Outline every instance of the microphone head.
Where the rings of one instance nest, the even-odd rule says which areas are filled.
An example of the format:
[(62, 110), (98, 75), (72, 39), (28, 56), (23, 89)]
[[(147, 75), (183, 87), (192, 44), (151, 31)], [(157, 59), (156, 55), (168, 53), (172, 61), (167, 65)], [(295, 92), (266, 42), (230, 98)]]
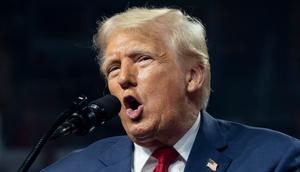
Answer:
[(96, 119), (98, 124), (104, 121), (108, 120), (112, 118), (120, 112), (121, 107), (121, 103), (118, 98), (112, 95), (107, 95), (103, 97), (95, 100), (89, 103), (89, 109), (93, 111), (95, 114), (97, 119)]
[(108, 120), (109, 120), (118, 114), (121, 108), (121, 104), (117, 97), (116, 97), (112, 95), (108, 95), (93, 101), (91, 102), (90, 102), (88, 106), (86, 106), (82, 109), (77, 112), (75, 112), (68, 118), (58, 126), (52, 135), (50, 139), (52, 139), (52, 140), (61, 136), (66, 136), (74, 133), (80, 135), (84, 135), (88, 133), (94, 129), (94, 128), (103, 124)]

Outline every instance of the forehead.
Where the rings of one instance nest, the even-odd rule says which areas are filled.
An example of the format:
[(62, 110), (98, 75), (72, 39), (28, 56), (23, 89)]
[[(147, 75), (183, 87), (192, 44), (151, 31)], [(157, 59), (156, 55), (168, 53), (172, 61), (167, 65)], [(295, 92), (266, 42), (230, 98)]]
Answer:
[(108, 37), (107, 41), (107, 45), (103, 52), (102, 63), (102, 67), (108, 61), (112, 59), (117, 58), (120, 56), (128, 56), (129, 54), (136, 53), (144, 53), (142, 52), (148, 53), (146, 52), (151, 53), (160, 54), (166, 51), (167, 51), (167, 46), (166, 46), (164, 38), (155, 33), (145, 33), (137, 31), (127, 30), (123, 30), (121, 31), (115, 32)]
[(109, 55), (109, 53), (113, 53), (116, 51), (126, 50), (137, 49), (142, 49), (142, 48), (146, 49), (150, 49), (154, 51), (157, 51), (164, 47), (164, 38), (162, 37), (157, 33), (143, 31), (137, 30), (120, 30), (122, 31), (117, 31), (112, 34), (111, 35), (107, 40), (107, 46), (104, 52), (105, 55)]

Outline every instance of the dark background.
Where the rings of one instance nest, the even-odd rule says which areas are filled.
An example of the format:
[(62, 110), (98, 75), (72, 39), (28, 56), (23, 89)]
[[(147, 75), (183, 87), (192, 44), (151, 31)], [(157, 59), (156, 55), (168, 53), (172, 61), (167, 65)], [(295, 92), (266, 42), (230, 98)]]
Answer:
[[(69, 0), (9, 0), (11, 1), (0, 1), (0, 172), (14, 172), (21, 164), (32, 145), (36, 143), (38, 139), (50, 126), (61, 112), (70, 105), (75, 98), (83, 94), (92, 100), (101, 96), (105, 84), (100, 74), (95, 59), (96, 53), (93, 49), (92, 38), (97, 26), (96, 21), (132, 6), (152, 6), (161, 7), (165, 6), (181, 8), (191, 15), (200, 18), (206, 27), (212, 72), (212, 94), (208, 110), (213, 116), (261, 127), (266, 127), (286, 133), (300, 139), (300, 3), (296, 0), (269, 1), (249, 0), (243, 1), (233, 0), (223, 1), (219, 0), (167, 1), (129, 1), (113, 0), (107, 1), (93, 0), (89, 1)], [(71, 136), (48, 143), (31, 171), (37, 171), (48, 164), (63, 156), (71, 150), (85, 146), (100, 138), (121, 134), (122, 130), (118, 118), (87, 136)]]

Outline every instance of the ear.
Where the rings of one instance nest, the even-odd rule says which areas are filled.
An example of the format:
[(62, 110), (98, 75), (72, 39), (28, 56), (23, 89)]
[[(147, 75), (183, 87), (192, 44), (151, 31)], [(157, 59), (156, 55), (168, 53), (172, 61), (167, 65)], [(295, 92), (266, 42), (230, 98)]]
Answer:
[(186, 76), (187, 90), (187, 92), (191, 93), (195, 91), (200, 89), (202, 87), (204, 80), (204, 70), (201, 64), (197, 63), (196, 63), (188, 69)]

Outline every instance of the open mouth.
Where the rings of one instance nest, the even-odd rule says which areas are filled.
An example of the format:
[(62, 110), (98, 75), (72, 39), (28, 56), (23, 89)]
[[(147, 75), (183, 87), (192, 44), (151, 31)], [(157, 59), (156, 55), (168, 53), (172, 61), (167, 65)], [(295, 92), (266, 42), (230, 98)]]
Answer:
[(134, 97), (132, 96), (126, 96), (123, 101), (126, 109), (126, 114), (130, 119), (134, 121), (139, 121), (137, 120), (141, 119), (143, 111), (144, 106)]
[(126, 108), (126, 109), (130, 109), (134, 110), (138, 109), (138, 107), (142, 104), (140, 103), (132, 96), (126, 96), (124, 99), (124, 104)]

